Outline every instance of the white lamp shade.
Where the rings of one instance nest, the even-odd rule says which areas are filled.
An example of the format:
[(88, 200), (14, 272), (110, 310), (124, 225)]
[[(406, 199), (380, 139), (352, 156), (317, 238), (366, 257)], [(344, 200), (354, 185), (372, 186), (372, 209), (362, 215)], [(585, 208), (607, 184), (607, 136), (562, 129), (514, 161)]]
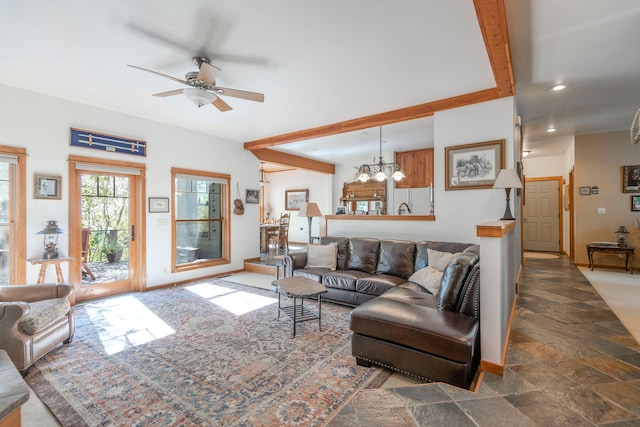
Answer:
[(521, 188), (523, 187), (519, 177), (514, 169), (502, 169), (499, 174), (492, 188), (504, 188), (502, 189), (511, 188)]
[(321, 217), (323, 216), (316, 202), (309, 202), (301, 205), (298, 215), (300, 217)]

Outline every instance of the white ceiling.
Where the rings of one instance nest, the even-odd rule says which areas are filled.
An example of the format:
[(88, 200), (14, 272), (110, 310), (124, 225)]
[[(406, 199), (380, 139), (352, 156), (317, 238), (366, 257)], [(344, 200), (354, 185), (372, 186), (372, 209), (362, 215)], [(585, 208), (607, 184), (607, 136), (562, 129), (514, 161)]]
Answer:
[[(10, 1), (0, 1), (0, 83), (64, 98), (243, 142), (357, 118), (494, 87), (495, 83), (471, 0), (322, 1), (288, 0), (181, 0), (112, 0)], [(636, 108), (640, 107), (640, 55), (636, 55), (640, 33), (638, 0), (506, 0), (517, 92), (516, 97), (525, 132), (525, 147), (555, 147), (575, 133), (590, 133), (628, 128)], [(221, 86), (265, 93), (264, 104), (233, 98), (224, 98), (234, 109), (223, 114), (210, 105), (198, 108), (183, 96), (156, 98), (151, 94), (181, 88), (180, 83), (126, 67), (129, 63), (183, 79), (186, 72), (195, 70), (190, 57), (202, 54), (223, 70), (216, 83)], [(334, 136), (277, 148), (330, 162), (337, 156), (370, 158), (378, 153), (378, 129), (369, 129), (365, 135)], [(429, 118), (383, 127), (384, 152), (408, 150), (433, 143), (433, 121)], [(549, 94), (546, 87), (561, 78), (571, 86), (562, 93)], [(553, 143), (543, 142), (549, 135), (541, 131), (552, 120), (559, 130)]]

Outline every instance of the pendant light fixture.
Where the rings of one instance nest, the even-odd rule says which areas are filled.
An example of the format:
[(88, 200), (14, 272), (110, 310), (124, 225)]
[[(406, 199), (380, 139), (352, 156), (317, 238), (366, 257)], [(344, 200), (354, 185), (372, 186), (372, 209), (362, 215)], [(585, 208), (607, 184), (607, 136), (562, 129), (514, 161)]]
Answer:
[(374, 156), (373, 164), (363, 164), (358, 168), (357, 179), (362, 182), (368, 182), (371, 178), (381, 182), (388, 178), (388, 172), (395, 181), (399, 181), (407, 177), (404, 174), (397, 163), (384, 162), (382, 155), (382, 126), (379, 130), (380, 135), (379, 142), (379, 155), (377, 163)]
[(259, 179), (259, 183), (265, 184), (270, 182), (266, 179), (266, 175), (264, 169), (264, 162), (260, 162)]

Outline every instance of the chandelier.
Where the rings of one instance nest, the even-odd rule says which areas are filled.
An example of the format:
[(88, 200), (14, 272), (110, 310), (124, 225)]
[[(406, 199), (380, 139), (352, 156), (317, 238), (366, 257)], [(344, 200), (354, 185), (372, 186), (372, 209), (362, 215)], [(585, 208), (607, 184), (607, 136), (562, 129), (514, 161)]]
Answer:
[(395, 181), (400, 181), (406, 177), (397, 163), (388, 163), (383, 161), (382, 152), (382, 127), (380, 127), (379, 154), (378, 160), (376, 161), (375, 156), (372, 164), (364, 164), (358, 167), (357, 178), (359, 181), (364, 182), (374, 179), (381, 182), (388, 178), (388, 172)]

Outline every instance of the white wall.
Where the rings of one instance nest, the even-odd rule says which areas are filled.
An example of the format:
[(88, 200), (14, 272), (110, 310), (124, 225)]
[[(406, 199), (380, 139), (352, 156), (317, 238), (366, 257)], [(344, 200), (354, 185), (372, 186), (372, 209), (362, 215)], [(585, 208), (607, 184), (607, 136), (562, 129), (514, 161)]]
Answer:
[[(62, 200), (39, 200), (27, 197), (27, 257), (37, 257), (42, 249), (42, 238), (34, 234), (45, 226), (46, 220), (57, 220), (61, 228), (69, 230), (68, 158), (69, 154), (143, 163), (147, 166), (147, 196), (171, 197), (170, 167), (177, 167), (231, 174), (231, 195), (233, 196), (238, 182), (244, 199), (244, 188), (258, 188), (258, 162), (253, 155), (244, 150), (241, 142), (234, 142), (111, 111), (60, 99), (0, 84), (0, 144), (27, 148), (27, 196), (33, 193), (33, 173), (62, 175)], [(231, 264), (175, 274), (162, 272), (170, 266), (171, 248), (170, 214), (147, 214), (147, 276), (146, 280), (149, 287), (243, 268), (243, 260), (259, 255), (259, 205), (246, 205), (244, 216), (232, 215)], [(132, 156), (70, 146), (70, 127), (74, 127), (146, 140), (148, 144), (148, 157)], [(27, 282), (35, 284), (39, 267), (27, 264)], [(68, 235), (62, 235), (59, 249), (68, 254)], [(49, 268), (47, 280), (55, 281), (54, 271)], [(68, 278), (68, 264), (63, 264), (65, 277)]]
[[(298, 217), (298, 211), (285, 211), (285, 190), (309, 189), (309, 202), (316, 202), (324, 216), (333, 213), (331, 192), (333, 176), (317, 172), (296, 170), (293, 171), (269, 173), (267, 177), (270, 182), (264, 185), (265, 193), (265, 210), (270, 207), (272, 218), (278, 218), (281, 214), (289, 212), (290, 216), (289, 237), (289, 242), (308, 242), (308, 217)], [(313, 218), (312, 223), (312, 236), (319, 236), (319, 225), (323, 218)]]
[[(449, 110), (436, 113), (434, 120), (434, 200), (436, 221), (430, 222), (400, 221), (340, 221), (329, 225), (329, 235), (354, 236), (385, 237), (413, 240), (439, 240), (478, 243), (475, 229), (475, 225), (502, 218), (505, 206), (505, 191), (489, 189), (444, 191), (444, 176), (445, 170), (444, 147), (501, 139), (505, 139), (505, 149), (506, 167), (514, 168), (514, 99), (510, 97), (497, 100)], [(336, 168), (333, 187), (334, 195), (334, 205), (341, 195), (342, 186), (345, 181), (352, 182), (355, 173), (353, 161), (339, 163)], [(405, 190), (398, 190), (393, 205), (389, 205), (390, 211), (394, 213)], [(414, 195), (414, 205), (426, 203), (417, 201)], [(392, 158), (392, 154), (383, 153), (385, 157)], [(512, 205), (516, 197), (512, 195)]]

